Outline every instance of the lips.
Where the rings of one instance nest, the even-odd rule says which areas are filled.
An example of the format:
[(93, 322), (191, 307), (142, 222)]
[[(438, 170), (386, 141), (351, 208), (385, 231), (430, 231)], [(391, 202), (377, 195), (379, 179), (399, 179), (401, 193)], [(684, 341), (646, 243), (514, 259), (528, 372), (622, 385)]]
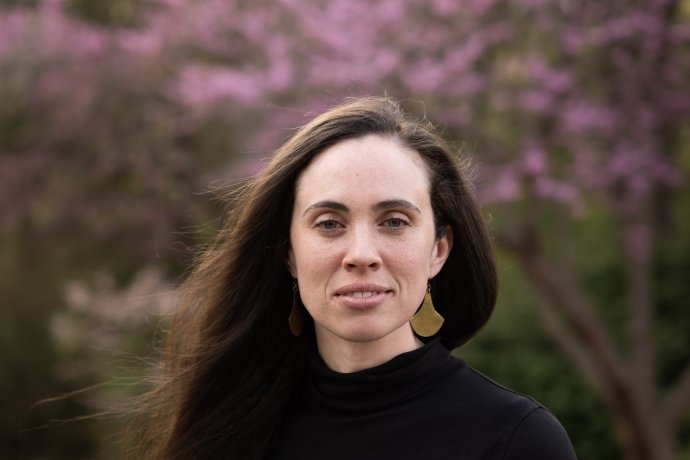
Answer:
[(357, 309), (375, 307), (384, 301), (392, 291), (383, 286), (368, 284), (357, 283), (348, 285), (341, 288), (335, 292), (335, 296), (346, 306)]
[(358, 298), (367, 298), (376, 295), (380, 293), (379, 291), (355, 291), (357, 292), (345, 293), (340, 294), (338, 295)]
[(366, 283), (354, 283), (338, 289), (335, 293), (336, 296), (343, 296), (359, 298), (365, 298), (390, 291), (390, 290), (383, 286)]

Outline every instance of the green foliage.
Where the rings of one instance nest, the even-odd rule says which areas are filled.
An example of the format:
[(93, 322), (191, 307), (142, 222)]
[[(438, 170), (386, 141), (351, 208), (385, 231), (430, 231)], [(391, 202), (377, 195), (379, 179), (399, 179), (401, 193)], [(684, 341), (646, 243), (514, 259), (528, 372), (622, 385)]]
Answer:
[[(4, 458), (115, 458), (111, 437), (120, 425), (92, 419), (19, 434), (21, 430), (92, 413), (136, 390), (136, 386), (115, 384), (113, 376), (140, 381), (147, 363), (123, 360), (127, 356), (148, 356), (156, 338), (151, 336), (168, 300), (156, 294), (171, 291), (190, 261), (189, 246), (208, 240), (220, 204), (198, 194), (216, 179), (248, 173), (234, 170), (247, 144), (256, 157), (290, 133), (282, 130), (303, 122), (303, 108), (320, 98), (380, 91), (406, 98), (416, 114), (423, 99), (433, 119), (446, 124), (446, 138), (466, 140), (469, 150), (482, 152), (481, 165), (511, 173), (520, 187), (544, 174), (575, 183), (586, 204), (563, 198), (514, 201), (492, 209), (501, 231), (519, 231), (533, 219), (544, 231), (546, 251), (554, 261), (573, 267), (619, 346), (624, 350), (626, 301), (622, 256), (615, 225), (600, 198), (613, 181), (607, 171), (615, 144), (623, 142), (623, 154), (644, 143), (629, 135), (646, 132), (642, 124), (657, 101), (676, 102), (662, 118), (676, 137), (662, 153), (678, 163), (685, 178), (690, 170), (690, 129), (676, 129), (684, 112), (682, 95), (687, 68), (683, 38), (669, 52), (670, 70), (646, 73), (634, 67), (650, 60), (624, 58), (633, 43), (647, 45), (648, 28), (624, 27), (606, 40), (607, 22), (630, 16), (633, 25), (647, 14), (638, 4), (557, 2), (540, 9), (517, 2), (500, 2), (482, 13), (479, 1), (448, 13), (431, 9), (454, 2), (431, 2), (419, 10), (410, 2), (345, 2), (353, 9), (326, 9), (327, 2), (304, 2), (286, 11), (272, 2), (190, 2), (168, 18), (160, 3), (152, 0), (65, 0), (69, 22), (58, 13), (58, 2), (0, 0), (0, 69), (0, 322), (0, 391), (7, 396), (0, 412), (0, 456)], [(469, 362), (501, 383), (531, 395), (553, 410), (569, 431), (581, 459), (619, 459), (606, 410), (572, 364), (563, 357), (539, 326), (534, 306), (539, 301), (508, 257), (502, 254), (502, 296), (495, 318), (480, 336), (460, 352)], [(682, 190), (660, 190), (658, 204), (660, 236), (653, 273), (660, 384), (667, 390), (690, 359), (690, 283), (690, 194), (685, 183)], [(544, 146), (545, 164), (526, 173), (521, 152), (533, 143)], [(105, 382), (88, 400), (78, 395), (30, 408), (38, 401)], [(520, 98), (535, 91), (548, 102), (545, 107), (527, 109)], [(681, 428), (682, 458), (690, 458), (690, 423)], [(663, 162), (655, 157), (629, 174), (640, 178)], [(497, 25), (513, 31), (494, 42), (483, 36)], [(690, 1), (679, 2), (679, 23), (690, 18)], [(572, 166), (592, 152), (598, 154), (574, 176)], [(574, 129), (562, 120), (566, 113), (587, 126)], [(595, 114), (615, 114), (617, 131)], [(645, 98), (650, 87), (664, 88), (663, 98)], [(573, 219), (573, 209), (585, 204), (587, 219)], [(149, 24), (144, 19), (156, 7), (165, 14)], [(641, 99), (615, 105), (622, 92)], [(23, 12), (46, 10), (22, 23)], [(458, 89), (466, 81), (478, 83), (475, 89)], [(562, 41), (582, 44), (562, 51)], [(351, 18), (347, 38), (340, 30)], [(587, 180), (600, 172), (604, 181)], [(501, 184), (501, 176), (483, 185)], [(598, 8), (615, 13), (597, 16)]]
[(73, 14), (86, 20), (105, 25), (128, 26), (135, 25), (138, 23), (142, 13), (148, 5), (149, 1), (135, 0), (108, 0), (104, 1), (76, 0), (68, 0), (68, 8)]
[(539, 302), (507, 255), (502, 255), (501, 260), (502, 287), (500, 299), (494, 316), (487, 327), (470, 343), (455, 353), (473, 366), (501, 384), (520, 392), (531, 396), (551, 410), (561, 422), (570, 436), (579, 459), (612, 460), (620, 457), (605, 408), (574, 366), (554, 345), (541, 328), (534, 307), (534, 302)]
[[(0, 60), (0, 156), (3, 192), (0, 225), (0, 346), (4, 351), (0, 366), (0, 390), (5, 396), (0, 414), (0, 457), (11, 459), (39, 459), (118, 458), (114, 444), (119, 423), (89, 418), (136, 388), (125, 380), (141, 381), (147, 364), (124, 356), (149, 356), (153, 345), (152, 334), (161, 312), (140, 301), (156, 294), (143, 286), (141, 291), (126, 291), (146, 266), (157, 266), (163, 278), (176, 279), (190, 263), (190, 245), (198, 242), (196, 226), (217, 214), (218, 205), (199, 193), (208, 186), (208, 173), (233, 162), (227, 130), (219, 123), (203, 131), (180, 134), (176, 128), (180, 111), (160, 94), (164, 72), (151, 62), (122, 62), (116, 53), (94, 56), (88, 66), (68, 48), (45, 56), (43, 50), (33, 50), (27, 40), (25, 53), (19, 49)], [(76, 281), (87, 281), (88, 304), (73, 305), (67, 293)], [(79, 77), (90, 81), (77, 92), (64, 90), (60, 85)], [(116, 314), (134, 305), (138, 308), (141, 321), (132, 323), (128, 316)], [(114, 380), (126, 383), (75, 394), (82, 389)], [(150, 289), (174, 289), (154, 276)], [(81, 2), (83, 8), (100, 8), (108, 2)], [(99, 273), (107, 273), (110, 285), (100, 286), (97, 281)], [(116, 298), (122, 289), (128, 297)]]
[[(659, 363), (659, 378), (663, 388), (667, 388), (679, 375), (684, 366), (690, 359), (690, 311), (687, 300), (690, 296), (690, 240), (690, 194), (686, 183), (682, 193), (678, 193), (674, 198), (677, 219), (663, 234), (657, 244), (659, 256), (654, 267), (654, 277), (656, 281), (655, 298), (657, 306), (657, 321), (655, 331), (658, 345), (657, 352)], [(690, 423), (687, 423), (686, 433), (690, 430)], [(690, 436), (680, 438), (689, 440)], [(686, 443), (690, 450), (690, 442)]]
[[(610, 459), (621, 458), (606, 409), (577, 369), (557, 348), (541, 327), (534, 306), (541, 301), (523, 278), (518, 267), (507, 254), (501, 253), (501, 296), (494, 318), (475, 340), (457, 353), (477, 368), (504, 385), (530, 395), (552, 410), (569, 432), (579, 458), (596, 459)], [(661, 235), (656, 245), (656, 256), (653, 271), (654, 299), (656, 307), (656, 331), (658, 374), (662, 397), (690, 359), (690, 311), (682, 300), (690, 298), (690, 220), (690, 195), (685, 184), (677, 193), (666, 195), (674, 220), (661, 230)], [(581, 279), (615, 341), (622, 349), (626, 340), (625, 321), (627, 304), (623, 262), (611, 216), (593, 207), (587, 217), (571, 222), (573, 228), (559, 233), (555, 229), (564, 227), (556, 209), (542, 214), (542, 224), (548, 228), (548, 251), (557, 260), (573, 256)], [(690, 451), (690, 419), (681, 428), (679, 458), (687, 458)], [(510, 219), (519, 209), (512, 208), (509, 212), (494, 209), (493, 220)], [(562, 246), (564, 241), (570, 241), (573, 246), (569, 251)]]
[(0, 7), (7, 6), (7, 7), (24, 6), (34, 6), (40, 2), (40, 0), (1, 0), (0, 3)]
[[(31, 251), (21, 251), (22, 242), (17, 238), (11, 242), (6, 239), (0, 242), (0, 290), (3, 294), (3, 304), (0, 310), (0, 346), (4, 351), (4, 357), (0, 364), (0, 391), (3, 395), (3, 409), (0, 413), (0, 450), (4, 458), (89, 458), (97, 444), (89, 424), (43, 428), (54, 420), (65, 420), (86, 414), (86, 408), (79, 402), (67, 399), (60, 400), (52, 404), (36, 404), (44, 398), (50, 398), (76, 389), (62, 383), (55, 373), (62, 358), (54, 351), (50, 330), (50, 322), (56, 299), (60, 297), (55, 283), (56, 275), (64, 267), (52, 265), (52, 261), (41, 257), (35, 264), (19, 257), (37, 256)], [(79, 382), (83, 385), (91, 382)]]

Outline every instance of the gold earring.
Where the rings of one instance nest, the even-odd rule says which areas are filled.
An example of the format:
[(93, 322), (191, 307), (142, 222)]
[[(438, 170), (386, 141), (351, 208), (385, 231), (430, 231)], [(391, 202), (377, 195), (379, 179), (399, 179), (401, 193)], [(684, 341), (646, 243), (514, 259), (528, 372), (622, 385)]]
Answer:
[(410, 319), (410, 323), (414, 331), (418, 336), (425, 337), (431, 337), (439, 331), (444, 322), (444, 318), (435, 310), (432, 300), (430, 290), (430, 284), (428, 284), (426, 293), (421, 307), (414, 316)]
[(298, 286), (295, 280), (293, 283), (293, 302), (291, 312), (289, 316), (289, 326), (292, 333), (296, 337), (301, 335), (303, 328), (303, 314), (301, 310), (301, 302), (299, 296)]

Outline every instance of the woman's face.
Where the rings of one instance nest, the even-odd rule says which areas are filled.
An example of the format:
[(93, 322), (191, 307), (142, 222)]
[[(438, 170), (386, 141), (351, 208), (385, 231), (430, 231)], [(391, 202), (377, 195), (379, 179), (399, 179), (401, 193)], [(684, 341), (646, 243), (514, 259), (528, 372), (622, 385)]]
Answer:
[(290, 232), (291, 247), (288, 264), (290, 272), (297, 280), (302, 301), (314, 321), (319, 347), (325, 342), (339, 344), (372, 342), (377, 341), (395, 349), (415, 341), (409, 321), (423, 300), (428, 281), (440, 271), (450, 251), (452, 234), (436, 239), (433, 212), (430, 197), (430, 182), (424, 162), (418, 153), (386, 138), (372, 135), (362, 138), (343, 141), (320, 153), (302, 173), (297, 182)]

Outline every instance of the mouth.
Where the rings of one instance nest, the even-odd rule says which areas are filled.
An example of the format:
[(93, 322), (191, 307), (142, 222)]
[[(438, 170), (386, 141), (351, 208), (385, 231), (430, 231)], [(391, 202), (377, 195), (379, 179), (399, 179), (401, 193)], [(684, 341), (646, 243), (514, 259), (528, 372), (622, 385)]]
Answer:
[(335, 292), (335, 296), (345, 299), (365, 299), (392, 292), (391, 290), (379, 285), (356, 283), (345, 286), (339, 289)]
[(384, 291), (353, 291), (355, 292), (338, 293), (335, 295), (341, 297), (364, 298), (368, 298), (379, 294), (382, 292), (386, 292)]

